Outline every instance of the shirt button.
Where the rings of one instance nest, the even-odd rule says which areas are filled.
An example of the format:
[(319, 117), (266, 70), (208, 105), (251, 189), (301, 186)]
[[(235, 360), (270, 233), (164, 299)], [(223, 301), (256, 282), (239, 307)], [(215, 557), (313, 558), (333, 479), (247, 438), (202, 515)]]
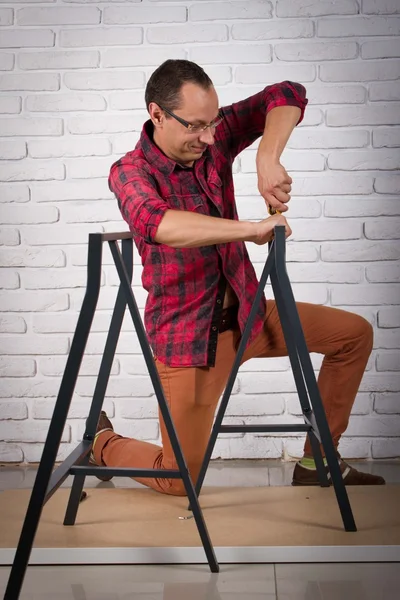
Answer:
[(214, 325), (212, 328), (213, 331), (216, 331), (217, 329), (216, 325), (215, 327)]
[(221, 304), (222, 300), (218, 298), (217, 300), (217, 304)]

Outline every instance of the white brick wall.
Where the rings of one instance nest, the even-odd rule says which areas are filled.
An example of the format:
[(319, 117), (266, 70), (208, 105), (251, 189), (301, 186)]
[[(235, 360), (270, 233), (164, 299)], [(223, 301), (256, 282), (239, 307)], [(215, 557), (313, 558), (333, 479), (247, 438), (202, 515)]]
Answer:
[[(0, 462), (39, 461), (84, 293), (87, 233), (126, 229), (106, 182), (111, 162), (135, 145), (145, 118), (144, 89), (152, 70), (167, 58), (189, 58), (202, 64), (213, 79), (223, 105), (259, 91), (265, 85), (289, 78), (307, 86), (309, 104), (303, 124), (294, 131), (281, 160), (294, 179), (290, 216), (293, 234), (286, 251), (296, 299), (343, 308), (364, 316), (375, 328), (374, 347), (340, 451), (349, 458), (387, 458), (400, 456), (400, 174), (400, 3), (396, 0), (131, 0), (129, 4), (112, 0), (1, 0), (0, 17), (0, 372), (2, 379), (0, 401)], [(132, 323), (125, 319), (105, 406), (120, 433), (158, 440), (157, 407)], [(231, 422), (291, 422), (299, 418), (299, 406), (287, 358), (251, 361), (241, 368), (228, 411)], [(102, 287), (98, 308), (58, 458), (64, 458), (81, 437), (105, 341), (118, 282), (109, 252), (105, 247)], [(304, 438), (298, 435), (252, 436), (220, 436), (213, 456), (253, 458), (293, 458), (300, 454)], [(255, 144), (235, 164), (235, 183), (240, 217), (255, 220), (266, 214), (258, 194), (255, 167)], [(142, 313), (146, 296), (140, 285), (141, 270), (135, 255), (134, 289)], [(258, 275), (262, 271), (266, 249), (248, 244)], [(313, 365), (318, 372), (322, 357), (312, 355)]]

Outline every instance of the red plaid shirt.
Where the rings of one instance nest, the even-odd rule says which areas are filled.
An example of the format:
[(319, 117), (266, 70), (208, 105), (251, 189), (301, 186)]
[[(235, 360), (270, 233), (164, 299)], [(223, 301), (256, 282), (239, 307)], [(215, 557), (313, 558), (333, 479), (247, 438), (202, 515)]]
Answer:
[[(238, 220), (232, 173), (232, 164), (236, 156), (263, 134), (267, 112), (278, 106), (291, 105), (301, 108), (301, 122), (307, 102), (302, 84), (287, 81), (267, 87), (251, 97), (221, 109), (224, 119), (215, 131), (215, 144), (208, 147), (201, 158), (195, 161), (193, 168), (185, 168), (163, 154), (152, 141), (153, 127), (151, 121), (145, 122), (140, 140), (134, 151), (128, 153), (111, 167), (109, 186), (116, 196), (123, 217), (128, 224), (142, 260), (143, 268), (142, 283), (148, 294), (145, 312), (145, 328), (155, 356), (169, 366), (214, 366), (218, 337), (218, 328), (227, 280), (239, 300), (238, 322), (242, 333), (259, 283), (244, 243), (236, 242), (193, 248), (174, 248), (155, 242), (154, 238), (161, 220), (168, 209), (177, 209)], [(249, 340), (249, 345), (262, 329), (265, 315), (266, 301), (264, 296), (260, 304)]]

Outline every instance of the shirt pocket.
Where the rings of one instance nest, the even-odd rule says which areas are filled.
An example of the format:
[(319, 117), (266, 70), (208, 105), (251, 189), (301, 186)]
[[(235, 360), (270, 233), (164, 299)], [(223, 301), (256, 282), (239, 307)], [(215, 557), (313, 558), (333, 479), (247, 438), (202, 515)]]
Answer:
[(206, 214), (205, 203), (201, 195), (197, 194), (190, 194), (186, 195), (174, 194), (163, 198), (171, 209), (175, 209)]

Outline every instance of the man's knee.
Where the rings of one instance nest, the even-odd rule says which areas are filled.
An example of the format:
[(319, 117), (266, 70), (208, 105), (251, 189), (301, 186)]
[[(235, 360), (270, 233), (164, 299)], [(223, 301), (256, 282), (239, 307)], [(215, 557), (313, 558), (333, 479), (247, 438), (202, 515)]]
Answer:
[(373, 345), (374, 335), (374, 331), (372, 325), (363, 317), (356, 315), (356, 337), (362, 339), (362, 344), (366, 351), (370, 353), (372, 351)]

